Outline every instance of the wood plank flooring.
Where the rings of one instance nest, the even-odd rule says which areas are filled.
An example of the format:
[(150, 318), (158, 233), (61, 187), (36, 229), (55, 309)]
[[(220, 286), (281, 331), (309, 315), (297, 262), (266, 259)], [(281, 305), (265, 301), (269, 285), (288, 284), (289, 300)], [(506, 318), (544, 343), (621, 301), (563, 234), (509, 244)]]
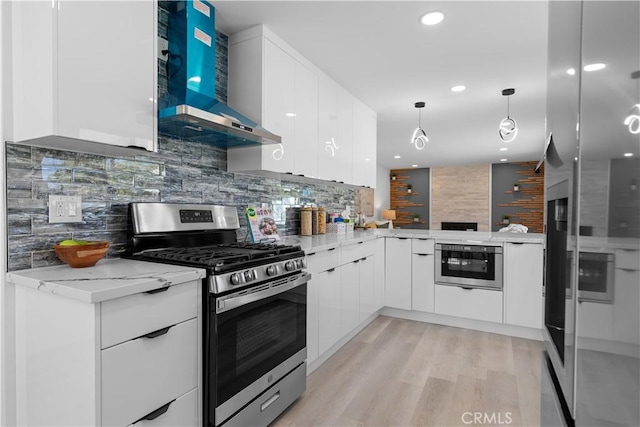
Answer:
[(380, 316), (308, 377), (307, 389), (303, 396), (275, 421), (272, 426), (443, 426), (486, 425), (539, 426), (540, 370), (543, 346), (541, 342), (464, 329)]

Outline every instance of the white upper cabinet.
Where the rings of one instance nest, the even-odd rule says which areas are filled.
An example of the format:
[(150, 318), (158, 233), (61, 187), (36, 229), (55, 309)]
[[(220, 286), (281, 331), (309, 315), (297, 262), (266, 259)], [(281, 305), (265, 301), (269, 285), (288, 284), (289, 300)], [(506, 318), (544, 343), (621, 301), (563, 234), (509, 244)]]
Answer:
[(358, 100), (354, 101), (353, 118), (353, 183), (357, 185), (365, 186), (374, 188), (376, 184), (376, 164), (377, 156), (376, 152), (377, 142), (377, 121), (375, 113)]
[[(9, 140), (91, 152), (109, 152), (109, 146), (144, 148), (154, 152), (156, 148), (156, 90), (157, 72), (156, 43), (157, 11), (155, 2), (121, 2), (40, 1), (36, 2), (11, 2), (11, 70), (9, 74), (12, 84), (8, 96), (12, 114), (7, 127)], [(103, 144), (101, 148), (96, 148), (95, 142)]]
[(317, 148), (318, 156), (318, 177), (325, 180), (337, 180), (339, 167), (338, 164), (339, 152), (343, 150), (341, 141), (338, 135), (338, 96), (339, 86), (333, 81), (325, 76), (321, 76), (319, 83), (319, 143)]
[[(229, 73), (228, 102), (231, 107), (236, 109), (271, 132), (281, 136), (283, 144), (260, 147), (235, 148), (228, 151), (228, 171), (287, 173), (349, 184), (375, 186), (376, 117), (374, 113), (264, 26), (257, 26), (233, 35), (229, 39)], [(369, 152), (370, 164), (354, 164), (355, 139), (360, 138), (358, 152)], [(356, 122), (356, 108), (362, 107), (369, 116), (359, 119), (362, 127)], [(365, 167), (366, 171), (358, 170)]]
[(317, 74), (302, 64), (296, 61), (295, 66), (294, 118), (295, 122), (294, 130), (295, 142), (293, 149), (294, 151), (294, 174), (317, 178), (318, 176), (318, 160), (315, 154), (318, 144), (318, 112), (319, 80)]
[(261, 122), (264, 127), (282, 138), (282, 144), (278, 146), (273, 145), (263, 146), (264, 169), (280, 172), (294, 172), (295, 114), (295, 60), (289, 55), (270, 41), (265, 38), (264, 43), (264, 55), (263, 62), (264, 66), (263, 103)]

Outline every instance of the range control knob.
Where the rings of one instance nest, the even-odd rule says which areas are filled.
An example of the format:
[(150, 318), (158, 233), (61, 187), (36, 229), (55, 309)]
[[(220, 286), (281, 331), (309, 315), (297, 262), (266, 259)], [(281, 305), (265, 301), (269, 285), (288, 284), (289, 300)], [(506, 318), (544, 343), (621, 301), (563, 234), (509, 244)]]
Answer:
[(296, 268), (299, 269), (303, 268), (303, 265), (302, 260), (299, 259), (295, 261)]
[(245, 282), (250, 282), (254, 278), (252, 270), (248, 270), (244, 272), (244, 276)]
[(266, 272), (267, 276), (273, 276), (277, 274), (277, 269), (275, 265), (271, 265), (267, 267)]
[(238, 285), (241, 283), (241, 279), (239, 274), (237, 273), (233, 273), (230, 277), (230, 281), (232, 285)]
[(292, 261), (287, 261), (285, 264), (285, 270), (288, 271), (293, 271), (295, 268), (295, 263)]

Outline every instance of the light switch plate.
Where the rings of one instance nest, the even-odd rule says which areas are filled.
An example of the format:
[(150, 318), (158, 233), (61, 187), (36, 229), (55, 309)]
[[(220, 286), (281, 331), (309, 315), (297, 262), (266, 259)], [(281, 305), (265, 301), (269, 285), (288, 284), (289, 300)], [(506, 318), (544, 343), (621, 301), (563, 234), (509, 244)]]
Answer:
[(81, 205), (82, 201), (80, 196), (49, 195), (49, 223), (71, 223), (82, 222), (82, 210)]

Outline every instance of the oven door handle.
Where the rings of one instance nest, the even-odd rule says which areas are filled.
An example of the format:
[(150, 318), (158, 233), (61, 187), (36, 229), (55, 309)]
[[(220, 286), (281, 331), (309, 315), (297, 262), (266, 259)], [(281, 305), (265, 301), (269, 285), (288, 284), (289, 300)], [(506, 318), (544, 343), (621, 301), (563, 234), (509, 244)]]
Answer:
[(311, 279), (311, 274), (304, 272), (292, 280), (289, 281), (289, 282), (273, 286), (266, 289), (258, 290), (254, 292), (247, 293), (247, 291), (243, 291), (217, 299), (216, 304), (216, 314), (222, 313), (260, 300), (266, 298), (285, 292), (305, 284)]

